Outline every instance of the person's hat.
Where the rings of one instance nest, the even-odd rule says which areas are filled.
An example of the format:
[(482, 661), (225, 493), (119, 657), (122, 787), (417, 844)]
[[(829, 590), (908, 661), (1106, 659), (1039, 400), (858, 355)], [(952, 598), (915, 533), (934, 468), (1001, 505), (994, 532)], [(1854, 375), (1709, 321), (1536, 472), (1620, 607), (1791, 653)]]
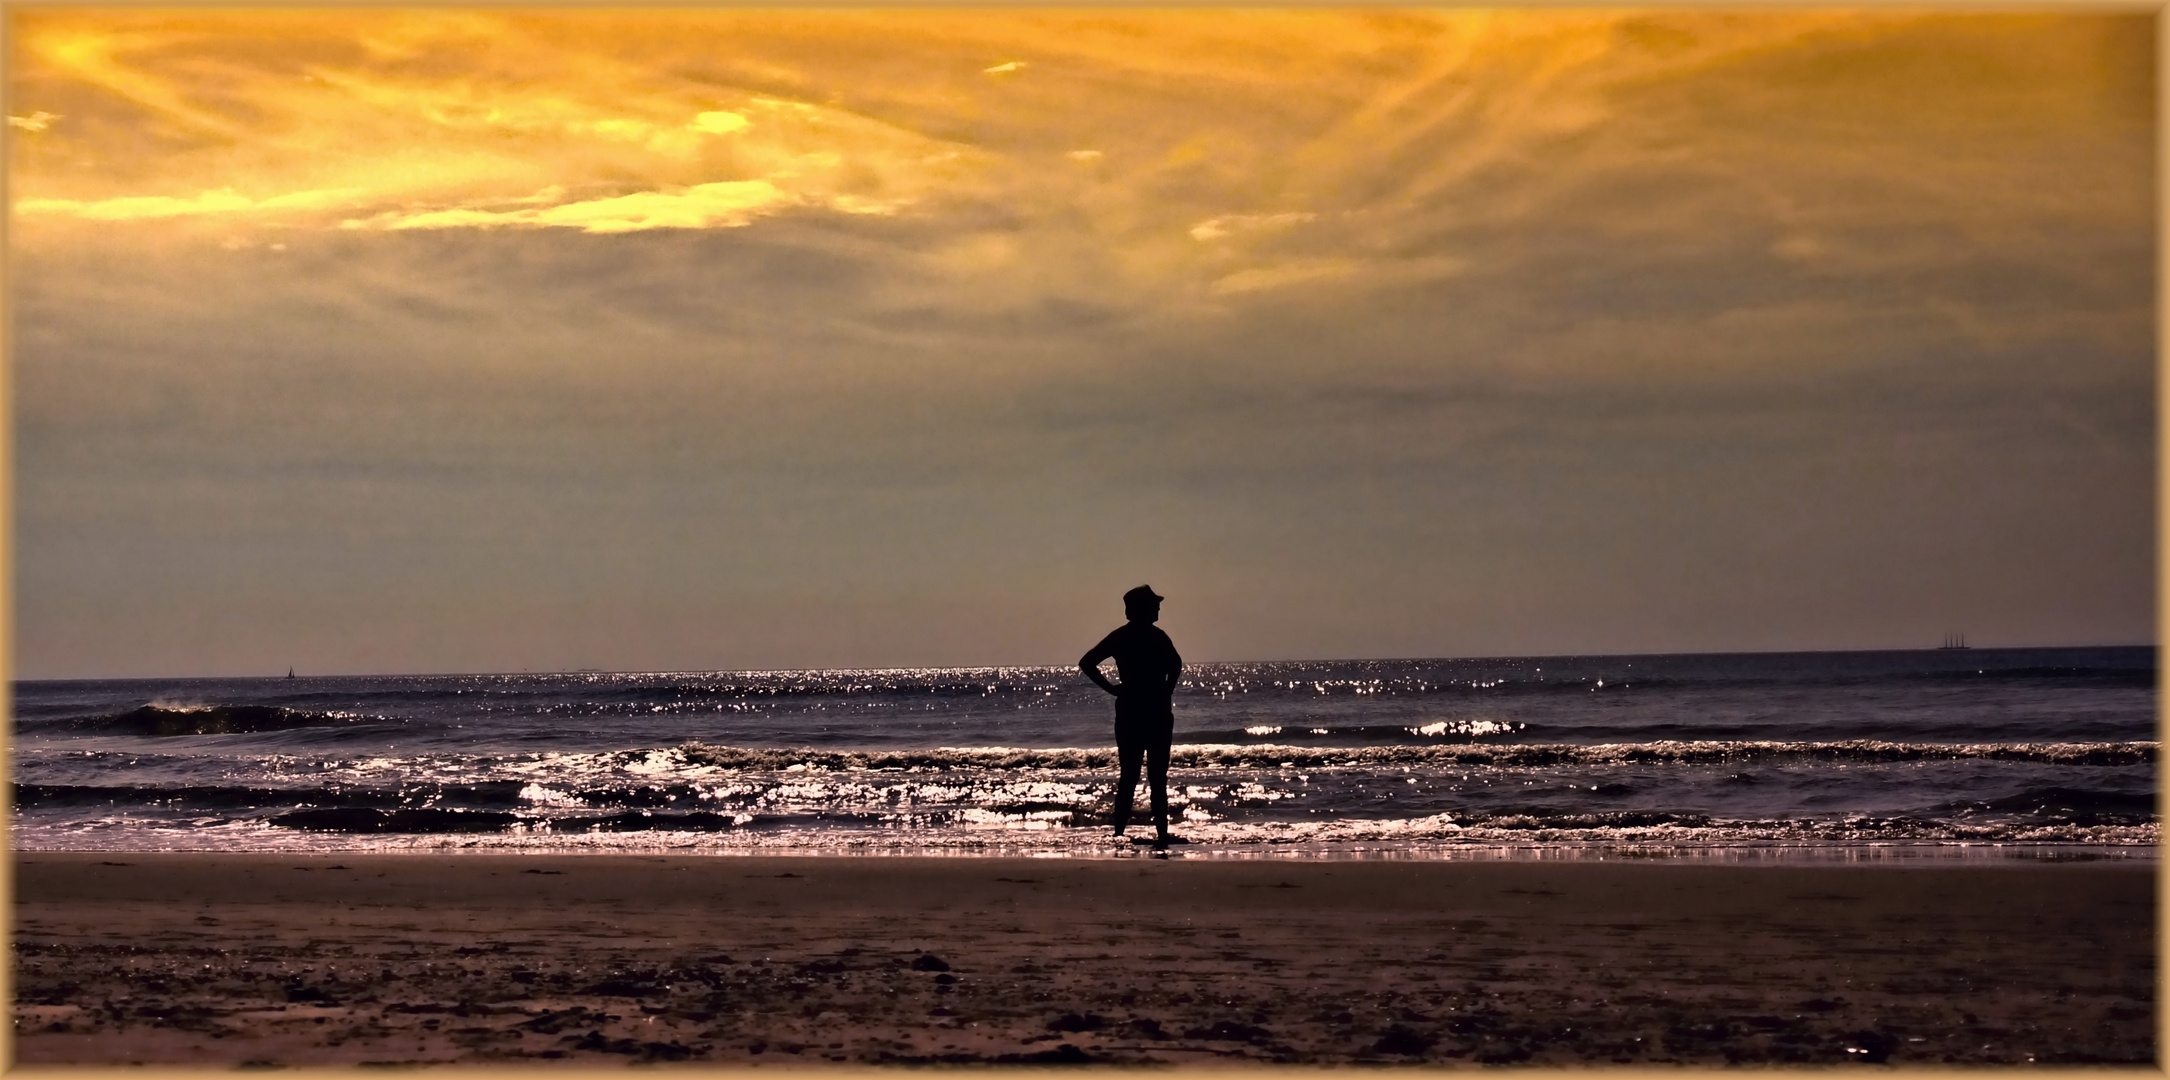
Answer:
[(1126, 606), (1149, 600), (1156, 602), (1166, 599), (1154, 593), (1149, 585), (1141, 585), (1126, 592), (1123, 597)]

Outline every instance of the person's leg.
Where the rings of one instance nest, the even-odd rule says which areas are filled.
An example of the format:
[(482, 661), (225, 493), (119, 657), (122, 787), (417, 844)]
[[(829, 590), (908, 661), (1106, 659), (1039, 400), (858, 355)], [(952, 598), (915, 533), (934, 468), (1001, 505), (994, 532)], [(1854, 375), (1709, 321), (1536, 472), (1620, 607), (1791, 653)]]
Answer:
[(1143, 742), (1130, 736), (1123, 728), (1118, 727), (1118, 756), (1120, 772), (1114, 796), (1112, 822), (1115, 833), (1120, 837), (1127, 828), (1133, 807), (1136, 785), (1139, 777), (1140, 765), (1145, 755), (1146, 748)]
[(1172, 739), (1172, 723), (1157, 732), (1148, 752), (1147, 762), (1148, 778), (1151, 789), (1151, 801), (1157, 835), (1163, 839), (1170, 835), (1166, 786)]

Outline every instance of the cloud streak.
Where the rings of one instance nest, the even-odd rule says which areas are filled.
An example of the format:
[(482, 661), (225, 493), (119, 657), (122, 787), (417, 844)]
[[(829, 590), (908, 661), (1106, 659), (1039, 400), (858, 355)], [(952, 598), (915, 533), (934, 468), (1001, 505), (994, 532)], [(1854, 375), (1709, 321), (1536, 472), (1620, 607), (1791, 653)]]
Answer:
[(1181, 589), (1198, 655), (1229, 657), (1912, 645), (1957, 625), (2002, 641), (2142, 640), (2153, 625), (2154, 27), (2150, 16), (1801, 11), (797, 11), (105, 11), (47, 8), (12, 15), (10, 166), (20, 655), (24, 674), (237, 670), (291, 644), (314, 670), (1060, 661), (1137, 579)]
[(698, 185), (678, 192), (648, 192), (527, 209), (498, 212), (462, 209), (384, 215), (370, 220), (351, 220), (342, 224), (351, 228), (415, 229), (492, 228), (511, 226), (544, 226), (574, 228), (593, 233), (625, 232), (657, 228), (693, 229), (740, 226), (799, 201), (768, 182), (756, 180)]
[[(2032, 79), (2017, 43), (2032, 35), (2080, 60), (2091, 44), (2079, 23), (1977, 19), (1952, 38), (1980, 59), (1968, 83), (1940, 77), (1908, 37), (1945, 24), (1916, 14), (1788, 12), (1737, 20), (1683, 14), (1508, 12), (1295, 13), (1230, 19), (1159, 14), (769, 17), (693, 12), (612, 21), (578, 13), (129, 15), (49, 12), (22, 17), (17, 85), (31, 116), (71, 116), (69, 124), (20, 130), (16, 208), (26, 221), (116, 224), (211, 220), (226, 228), (682, 230), (742, 228), (771, 218), (896, 217), (922, 222), (1016, 215), (1024, 248), (1096, 252), (1063, 268), (1042, 264), (1039, 289), (1006, 288), (1024, 306), (1087, 290), (1096, 304), (1188, 317), (1307, 283), (1428, 281), (1442, 264), (1480, 275), (1496, 264), (1483, 237), (1500, 228), (1675, 228), (1676, 238), (1768, 224), (1763, 250), (1804, 267), (1863, 264), (1857, 208), (1902, 200), (1959, 235), (1988, 237), (2019, 209), (1981, 201), (2014, 160), (1988, 150), (1972, 157), (1896, 131), (2026, 126), (2043, 107), (2084, 116), (2114, 77)], [(1772, 108), (1820, 91), (1819, 56), (1844, 54), (1860, 73), (1850, 93), (1885, 92), (1850, 130), (1805, 126), (1793, 145), (1732, 123), (1701, 87), (1740, 85), (1739, 98), (1773, 94)], [(1682, 196), (1622, 215), (1607, 204), (1619, 184), (1669, 185)], [(1930, 247), (1881, 250), (1891, 273), (1920, 268), (1936, 255)], [(1696, 224), (1686, 218), (1707, 205), (1730, 205), (1761, 223)], [(1816, 139), (1875, 140), (1874, 155), (1815, 151)], [(1863, 201), (1831, 193), (1897, 182), (1916, 187)], [(736, 55), (693, 46), (716, 37), (745, 43)], [(126, 131), (164, 131), (149, 153)], [(2008, 124), (1974, 104), (2007, 99)], [(874, 40), (911, 65), (883, 62)]]
[[(409, 16), (359, 20), (288, 15), (269, 22), (196, 16), (162, 20), (66, 16), (23, 19), (18, 86), (51, 87), (58, 99), (83, 102), (80, 125), (55, 129), (56, 112), (40, 110), (13, 119), (30, 144), (15, 167), (16, 211), (29, 221), (99, 223), (214, 220), (226, 227), (442, 229), (536, 226), (605, 233), (654, 228), (737, 228), (756, 218), (788, 211), (861, 215), (894, 213), (948, 184), (976, 161), (965, 149), (821, 103), (637, 70), (510, 18)], [(475, 41), (490, 35), (512, 68), (435, 75), (416, 70)], [(235, 31), (273, 50), (198, 56), (192, 50)], [(126, 166), (101, 168), (87, 185), (74, 168), (44, 169), (42, 163), (112, 159)], [(122, 135), (129, 130), (167, 133), (149, 154)], [(531, 192), (571, 193), (549, 202)]]

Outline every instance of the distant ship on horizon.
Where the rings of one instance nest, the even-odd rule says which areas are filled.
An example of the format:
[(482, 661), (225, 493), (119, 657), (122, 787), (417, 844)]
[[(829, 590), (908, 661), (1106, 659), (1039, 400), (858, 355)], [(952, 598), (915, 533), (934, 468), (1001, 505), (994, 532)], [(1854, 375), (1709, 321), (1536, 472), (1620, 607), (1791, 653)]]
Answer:
[(1963, 634), (1946, 634), (1938, 650), (1965, 650), (1970, 648)]

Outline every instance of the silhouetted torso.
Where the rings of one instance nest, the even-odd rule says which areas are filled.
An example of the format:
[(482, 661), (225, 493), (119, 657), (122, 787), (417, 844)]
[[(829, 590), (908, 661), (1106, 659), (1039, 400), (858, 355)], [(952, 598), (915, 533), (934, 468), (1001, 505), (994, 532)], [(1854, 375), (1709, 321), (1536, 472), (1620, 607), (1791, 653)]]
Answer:
[(1111, 657), (1116, 661), (1119, 683), (1117, 698), (1119, 709), (1168, 709), (1182, 668), (1182, 660), (1166, 633), (1151, 623), (1131, 621), (1112, 631), (1081, 660), (1084, 666), (1092, 667)]

